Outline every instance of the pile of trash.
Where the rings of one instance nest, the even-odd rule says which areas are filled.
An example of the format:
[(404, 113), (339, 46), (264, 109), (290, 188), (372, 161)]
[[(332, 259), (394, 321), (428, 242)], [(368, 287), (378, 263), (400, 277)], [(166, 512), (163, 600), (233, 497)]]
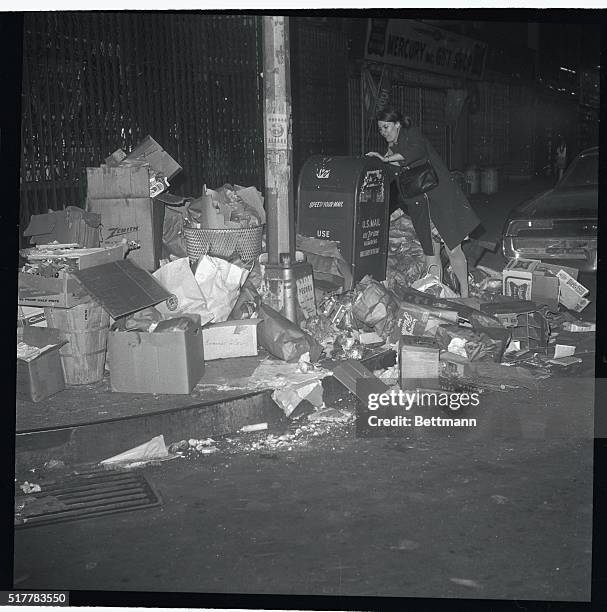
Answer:
[[(325, 409), (321, 381), (339, 366), (391, 349), (396, 351), (399, 385), (406, 378), (403, 369), (416, 350), (427, 350), (445, 385), (528, 386), (558, 371), (573, 372), (593, 350), (594, 328), (580, 316), (588, 304), (588, 290), (577, 281), (577, 270), (518, 258), (500, 271), (481, 266), (469, 269), (470, 298), (462, 299), (454, 289), (457, 284), (429, 271), (410, 218), (400, 213), (391, 217), (385, 280), (357, 276), (334, 241), (297, 235), (295, 253), (280, 254), (281, 261), (270, 264), (261, 232), (266, 222), (263, 197), (256, 187), (226, 184), (216, 189), (204, 187), (199, 197), (174, 196), (166, 190), (181, 167), (149, 136), (130, 153), (116, 151), (98, 168), (87, 168), (87, 212), (75, 207), (33, 216), (25, 233), (34, 246), (21, 251), (24, 261), (19, 272), (19, 377), (24, 400), (39, 401), (71, 384), (98, 383), (108, 372), (112, 392), (203, 395), (205, 387), (205, 363), (220, 359), (260, 356), (259, 370), (245, 382), (251, 389), (266, 385), (286, 416), (295, 419), (304, 400), (320, 415)], [(225, 255), (212, 255), (208, 247), (193, 254), (187, 231), (217, 232), (228, 245)], [(104, 331), (95, 350), (78, 356), (73, 330), (84, 333), (90, 327)], [(214, 452), (212, 443), (191, 439), (179, 452), (206, 454)], [(255, 232), (255, 251), (243, 247), (246, 232)], [(43, 359), (50, 382), (37, 379)]]

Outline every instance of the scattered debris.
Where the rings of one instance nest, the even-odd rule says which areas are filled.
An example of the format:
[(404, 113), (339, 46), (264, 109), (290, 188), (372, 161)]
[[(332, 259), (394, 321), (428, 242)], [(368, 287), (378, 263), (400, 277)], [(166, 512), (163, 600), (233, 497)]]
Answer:
[(260, 431), (269, 429), (268, 428), (268, 423), (266, 422), (262, 422), (264, 423), (260, 423), (249, 425), (243, 426), (239, 431), (244, 432), (242, 433)]
[(42, 490), (40, 484), (30, 483), (26, 480), (21, 486), (20, 484), (20, 489), (26, 494), (36, 493), (37, 492), (41, 492)]

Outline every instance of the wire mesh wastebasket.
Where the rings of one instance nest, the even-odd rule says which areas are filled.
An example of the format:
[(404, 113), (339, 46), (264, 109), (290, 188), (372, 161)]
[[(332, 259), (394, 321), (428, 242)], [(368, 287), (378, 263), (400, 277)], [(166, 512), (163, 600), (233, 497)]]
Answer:
[(186, 249), (188, 256), (193, 263), (206, 254), (213, 256), (226, 258), (231, 257), (235, 252), (243, 262), (248, 263), (258, 258), (262, 251), (262, 240), (263, 226), (251, 227), (253, 228), (217, 229), (183, 227), (186, 244)]

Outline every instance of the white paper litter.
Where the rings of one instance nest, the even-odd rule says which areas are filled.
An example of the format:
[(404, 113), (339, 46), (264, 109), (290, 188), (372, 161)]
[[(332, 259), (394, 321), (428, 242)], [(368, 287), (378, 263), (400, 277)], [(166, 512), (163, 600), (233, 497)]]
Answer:
[(101, 465), (110, 465), (137, 462), (142, 462), (165, 458), (169, 456), (167, 448), (165, 444), (163, 435), (161, 434), (142, 444), (117, 455), (111, 457), (100, 462)]
[(225, 260), (205, 255), (198, 263), (194, 276), (206, 303), (206, 307), (214, 316), (214, 322), (222, 322), (227, 320), (239, 296), (241, 288), (249, 274), (249, 270), (230, 263)]

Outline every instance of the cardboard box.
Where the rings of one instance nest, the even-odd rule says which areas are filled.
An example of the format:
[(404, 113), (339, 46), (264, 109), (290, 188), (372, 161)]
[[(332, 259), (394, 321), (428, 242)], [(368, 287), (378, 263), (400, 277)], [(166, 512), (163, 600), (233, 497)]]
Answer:
[(567, 308), (580, 313), (590, 302), (584, 296), (588, 294), (589, 290), (581, 284), (576, 281), (573, 277), (564, 270), (560, 269), (557, 275), (560, 285), (560, 302)]
[(162, 173), (169, 180), (183, 169), (149, 134), (144, 140), (127, 155), (124, 161), (135, 160), (143, 161), (149, 163), (154, 171)]
[(399, 344), (399, 385), (402, 390), (427, 389), (440, 389), (439, 380), (439, 357), (440, 353), (439, 346), (435, 339), (423, 336), (402, 335)]
[(24, 327), (23, 332), (23, 341), (32, 346), (42, 347), (51, 346), (31, 361), (17, 359), (16, 398), (34, 402), (38, 402), (59, 392), (65, 388), (64, 376), (58, 349), (67, 341), (62, 339), (60, 331), (55, 329), (32, 327)]
[(127, 198), (150, 197), (150, 176), (154, 174), (148, 164), (127, 166), (115, 166), (102, 165), (98, 167), (90, 167), (86, 168), (87, 176), (87, 198), (92, 199), (117, 198)]
[[(86, 290), (72, 274), (60, 272), (57, 278), (49, 278), (34, 274), (19, 272), (18, 279), (18, 304), (22, 306), (33, 306), (70, 308), (89, 300), (90, 296)], [(31, 249), (32, 254), (27, 256), (29, 262), (39, 259), (68, 258), (74, 260), (80, 270), (94, 267), (109, 262), (121, 260), (124, 256), (125, 249), (123, 243), (109, 248), (81, 249), (65, 249), (48, 252), (42, 249)]]
[(257, 329), (260, 319), (244, 319), (242, 320), (230, 320), (205, 326), (202, 330), (205, 360), (250, 356), (258, 355), (257, 340)]
[(333, 371), (333, 377), (339, 381), (347, 389), (358, 397), (363, 403), (363, 405), (368, 406), (369, 399), (369, 395), (373, 393), (386, 393), (389, 389), (387, 384), (377, 377), (367, 368), (357, 360), (349, 359), (340, 363)]
[(60, 249), (41, 246), (34, 248), (21, 251), (29, 263), (35, 263), (36, 261), (61, 260), (69, 259), (79, 270), (88, 268), (124, 258), (126, 251), (126, 243), (121, 243), (105, 247), (89, 248), (68, 248)]
[(130, 331), (113, 331), (108, 334), (108, 354), (111, 387), (113, 391), (135, 393), (176, 394), (189, 394), (204, 374), (204, 350), (201, 330), (199, 326), (195, 333), (180, 331), (152, 333)]
[(128, 258), (144, 269), (151, 271), (158, 269), (162, 248), (163, 225), (164, 219), (164, 204), (160, 203), (149, 197), (142, 197), (126, 198), (87, 198), (87, 210), (101, 214), (101, 241), (104, 246), (115, 245), (124, 239), (138, 243), (140, 247), (128, 254)]
[(83, 247), (98, 247), (100, 243), (99, 228), (101, 221), (100, 215), (93, 212), (88, 212), (78, 207), (68, 206), (65, 210), (57, 211), (50, 210), (46, 213), (31, 216), (30, 222), (23, 235), (30, 238), (30, 244), (48, 244), (54, 242), (65, 244), (77, 244)]
[(84, 288), (70, 273), (60, 278), (50, 278), (19, 272), (18, 277), (18, 304), (24, 306), (33, 306), (70, 308), (90, 300), (90, 296)]
[(538, 304), (544, 304), (554, 309), (558, 309), (559, 297), (559, 279), (551, 273), (553, 271), (536, 260), (516, 259), (507, 264), (503, 271), (503, 294), (522, 300), (530, 300)]

